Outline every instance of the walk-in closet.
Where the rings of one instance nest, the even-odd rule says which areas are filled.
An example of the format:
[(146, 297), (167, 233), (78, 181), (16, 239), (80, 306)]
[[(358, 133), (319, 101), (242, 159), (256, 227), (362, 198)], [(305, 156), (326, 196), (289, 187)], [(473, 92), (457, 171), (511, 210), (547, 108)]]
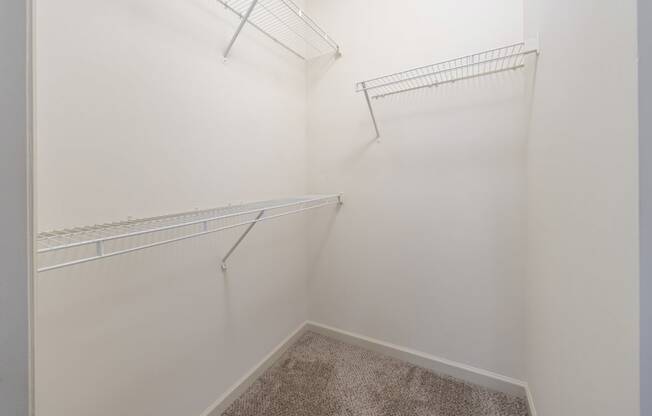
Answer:
[(2, 124), (2, 269), (0, 309), (0, 416), (651, 416), (650, 270), (649, 158), (650, 38), (645, 33), (652, 10), (636, 1), (475, 0), (1, 0), (0, 39), (3, 48), (0, 108)]

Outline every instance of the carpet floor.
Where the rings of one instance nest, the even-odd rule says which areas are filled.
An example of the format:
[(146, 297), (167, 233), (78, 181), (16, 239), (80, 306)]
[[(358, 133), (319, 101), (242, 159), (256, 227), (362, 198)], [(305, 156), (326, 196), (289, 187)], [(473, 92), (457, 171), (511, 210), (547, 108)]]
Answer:
[(239, 398), (224, 412), (222, 416), (528, 416), (527, 407), (524, 400), (496, 392), (421, 368), (408, 363), (354, 346), (308, 331)]

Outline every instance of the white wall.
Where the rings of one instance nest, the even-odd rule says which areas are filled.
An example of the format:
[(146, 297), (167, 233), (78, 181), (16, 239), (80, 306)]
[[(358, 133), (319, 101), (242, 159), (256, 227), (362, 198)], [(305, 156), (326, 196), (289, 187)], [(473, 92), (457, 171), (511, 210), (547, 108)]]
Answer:
[[(55, 2), (43, 0), (37, 3), (37, 86), (39, 229), (45, 230), (186, 211), (195, 208), (209, 208), (227, 202), (304, 194), (307, 190), (305, 122), (305, 63), (250, 29), (244, 30), (226, 65), (220, 57), (238, 22), (213, 0), (168, 1), (142, 0), (63, 0)], [(164, 415), (198, 415), (307, 318), (306, 219), (288, 218), (258, 225), (230, 260), (229, 276), (224, 278), (219, 268), (220, 260), (242, 229), (38, 275), (37, 358), (37, 410), (40, 416)]]
[[(315, 216), (308, 242), (302, 217), (260, 224), (232, 259), (228, 278), (219, 273), (219, 257), (238, 236), (237, 230), (38, 276), (37, 355), (38, 415), (198, 415), (306, 318), (531, 382), (540, 416), (638, 414), (638, 323), (637, 166), (634, 2), (526, 0), (525, 37), (541, 35), (543, 48), (532, 98), (527, 73), (513, 72), (375, 102), (383, 140), (377, 144), (362, 95), (354, 93), (354, 81), (522, 40), (524, 8), (520, 0), (416, 1), (310, 0), (309, 9), (342, 46), (344, 58), (313, 61), (306, 80), (304, 63), (254, 32), (246, 29), (226, 65), (219, 57), (237, 22), (211, 0), (192, 0), (188, 2), (43, 0), (37, 6), (38, 186), (41, 231), (209, 207), (225, 202), (315, 192), (344, 192), (346, 204), (335, 221), (332, 209)], [(526, 124), (532, 99), (531, 127)]]
[(39, 211), (39, 226), (44, 230), (136, 217), (143, 217), (212, 206), (227, 201), (272, 198), (305, 190), (305, 64), (252, 30), (245, 30), (227, 64), (222, 63), (221, 53), (232, 36), (236, 22), (223, 7), (210, 0), (193, 0), (181, 2), (138, 0), (98, 1), (66, 0), (62, 3), (39, 1), (37, 5), (38, 63), (39, 198), (43, 201)]
[[(650, 27), (652, 20), (652, 3), (638, 0), (638, 8), (639, 102), (639, 150), (640, 164), (639, 168), (640, 188), (640, 238), (641, 242), (640, 253), (641, 268), (640, 272), (641, 332), (641, 392), (652, 392), (652, 120), (652, 35)], [(652, 416), (652, 397), (648, 394), (641, 394), (641, 416)]]
[(29, 99), (31, 87), (28, 62), (31, 57), (29, 36), (31, 19), (29, 11), (30, 2), (23, 0), (9, 0), (0, 2), (0, 113), (0, 194), (2, 198), (0, 213), (0, 311), (0, 414), (8, 416), (27, 416), (29, 411), (30, 365), (30, 327), (29, 323), (31, 274), (30, 268), (31, 226), (31, 179), (30, 175), (31, 163), (29, 153), (31, 136)]
[(638, 357), (638, 179), (636, 81), (636, 1), (601, 1), (525, 0), (526, 35), (540, 34), (542, 52), (537, 68), (528, 152), (529, 227), (528, 292), (528, 379), (539, 416), (634, 416), (639, 414)]
[(309, 65), (308, 119), (310, 190), (335, 189), (345, 194), (345, 205), (334, 222), (328, 212), (314, 225), (312, 271), (310, 282), (310, 318), (315, 321), (510, 376), (523, 378), (524, 293), (526, 136), (525, 73), (512, 72), (375, 102), (382, 139), (377, 143), (363, 96), (354, 91), (354, 82), (522, 40), (522, 1), (514, 0), (421, 1), (357, 0), (310, 1), (308, 6), (341, 45), (344, 57), (335, 62), (325, 59)]

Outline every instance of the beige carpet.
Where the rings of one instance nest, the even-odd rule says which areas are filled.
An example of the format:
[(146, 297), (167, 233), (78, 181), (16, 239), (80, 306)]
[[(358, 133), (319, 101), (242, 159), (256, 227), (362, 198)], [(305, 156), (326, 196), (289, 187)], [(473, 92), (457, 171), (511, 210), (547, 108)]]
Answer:
[(528, 412), (524, 401), (446, 376), (442, 376), (425, 369), (357, 347), (334, 340), (312, 332), (307, 332), (267, 371), (238, 399), (224, 412), (224, 416), (487, 416), (526, 416)]

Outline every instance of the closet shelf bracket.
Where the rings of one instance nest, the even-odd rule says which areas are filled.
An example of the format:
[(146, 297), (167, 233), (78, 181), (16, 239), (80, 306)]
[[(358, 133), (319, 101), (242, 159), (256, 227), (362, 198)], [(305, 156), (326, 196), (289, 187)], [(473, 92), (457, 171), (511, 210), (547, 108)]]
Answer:
[(224, 59), (227, 59), (230, 52), (232, 48), (244, 26), (250, 18), (252, 12), (258, 1), (259, 0), (252, 0), (251, 3), (244, 16), (241, 17), (241, 20), (231, 40), (224, 53)]
[(539, 54), (538, 38), (527, 41), (458, 58), (379, 77), (356, 83), (356, 91), (364, 94), (376, 134), (376, 138), (380, 137), (379, 130), (373, 106), (372, 101), (403, 93), (427, 88), (438, 87), (442, 85), (517, 69), (525, 67), (527, 55)]
[(223, 258), (221, 263), (221, 267), (223, 271), (227, 271), (227, 263), (226, 263), (228, 259), (242, 242), (249, 233), (253, 228), (261, 219), (265, 212), (265, 210), (261, 210), (255, 219), (246, 229), (236, 242)]
[(369, 94), (365, 86), (365, 81), (360, 84), (362, 85), (366, 101), (371, 117), (375, 131), (376, 135), (376, 139), (380, 139), (380, 134), (377, 122)]

